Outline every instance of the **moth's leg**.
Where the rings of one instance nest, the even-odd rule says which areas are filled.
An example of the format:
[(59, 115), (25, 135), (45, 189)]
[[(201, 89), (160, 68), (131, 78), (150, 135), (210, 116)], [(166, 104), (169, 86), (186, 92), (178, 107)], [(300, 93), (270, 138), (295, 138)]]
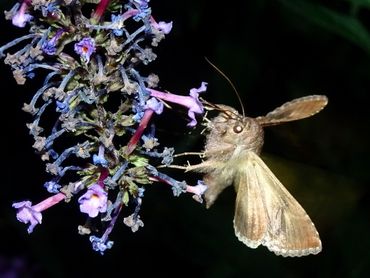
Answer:
[(235, 148), (235, 146), (233, 145), (229, 145), (229, 144), (226, 146), (221, 146), (216, 149), (203, 151), (204, 152), (186, 152), (173, 155), (174, 159), (175, 157), (188, 156), (198, 156), (201, 158), (211, 157), (217, 155), (223, 155), (224, 153), (228, 153), (232, 152)]
[(216, 169), (223, 166), (225, 164), (222, 162), (216, 162), (208, 160), (198, 164), (192, 165), (189, 164), (185, 166), (177, 165), (171, 165), (165, 166), (167, 165), (160, 166), (157, 168), (165, 168), (163, 167), (178, 169), (185, 170), (185, 172), (191, 171), (204, 172), (208, 172)]
[(205, 157), (205, 153), (203, 152), (183, 152), (185, 153), (181, 153), (173, 155), (174, 159), (175, 157), (188, 156), (192, 156), (190, 155), (199, 156), (200, 158), (204, 158)]

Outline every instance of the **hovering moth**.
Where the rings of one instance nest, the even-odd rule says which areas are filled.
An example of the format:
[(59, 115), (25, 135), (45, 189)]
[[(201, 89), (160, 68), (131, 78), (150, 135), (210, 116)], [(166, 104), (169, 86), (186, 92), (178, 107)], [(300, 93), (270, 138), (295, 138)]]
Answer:
[(309, 117), (321, 111), (328, 103), (327, 97), (323, 95), (311, 95), (292, 100), (282, 105), (266, 115), (255, 118), (247, 117), (238, 113), (234, 108), (224, 105), (213, 105), (213, 108), (220, 111), (219, 115), (209, 121), (204, 153), (204, 161), (200, 164), (184, 167), (188, 171), (195, 171), (204, 173), (203, 181), (208, 187), (204, 195), (207, 208), (211, 206), (223, 190), (233, 184), (236, 191), (235, 213), (233, 221), (236, 237), (250, 248), (256, 248), (262, 244), (277, 255), (296, 257), (320, 253), (322, 246), (318, 232), (307, 213), (272, 172), (259, 156), (264, 142), (263, 127), (280, 124)]

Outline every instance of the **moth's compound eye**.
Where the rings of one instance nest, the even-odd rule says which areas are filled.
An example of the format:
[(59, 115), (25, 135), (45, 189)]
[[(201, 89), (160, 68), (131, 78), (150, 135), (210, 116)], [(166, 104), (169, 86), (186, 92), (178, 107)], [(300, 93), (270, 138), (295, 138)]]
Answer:
[(243, 127), (240, 125), (236, 125), (233, 127), (233, 131), (236, 133), (239, 133), (243, 131)]

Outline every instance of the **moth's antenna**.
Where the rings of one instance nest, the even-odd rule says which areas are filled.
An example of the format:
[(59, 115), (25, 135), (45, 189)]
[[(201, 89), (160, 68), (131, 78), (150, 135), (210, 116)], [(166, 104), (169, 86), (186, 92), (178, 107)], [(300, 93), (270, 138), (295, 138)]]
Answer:
[(242, 111), (243, 118), (245, 115), (244, 106), (240, 96), (235, 86), (230, 79), (230, 78), (227, 77), (225, 73), (224, 73), (215, 65), (206, 57), (205, 56), (205, 60), (220, 74), (226, 79), (233, 89), (237, 97), (241, 107)]

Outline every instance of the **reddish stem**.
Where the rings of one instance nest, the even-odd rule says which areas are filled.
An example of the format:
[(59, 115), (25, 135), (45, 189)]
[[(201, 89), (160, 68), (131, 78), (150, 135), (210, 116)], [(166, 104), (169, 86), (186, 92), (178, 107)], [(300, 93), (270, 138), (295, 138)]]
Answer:
[(101, 0), (96, 9), (93, 15), (94, 18), (99, 21), (103, 15), (108, 6), (110, 2), (110, 0)]
[(97, 184), (99, 184), (103, 189), (105, 185), (104, 184), (104, 180), (108, 177), (109, 173), (108, 169), (104, 168), (101, 171)]
[(127, 145), (126, 153), (127, 155), (131, 154), (136, 147), (140, 139), (150, 120), (154, 112), (154, 111), (150, 109), (146, 109), (148, 110), (145, 110), (143, 117), (137, 129), (130, 140)]

